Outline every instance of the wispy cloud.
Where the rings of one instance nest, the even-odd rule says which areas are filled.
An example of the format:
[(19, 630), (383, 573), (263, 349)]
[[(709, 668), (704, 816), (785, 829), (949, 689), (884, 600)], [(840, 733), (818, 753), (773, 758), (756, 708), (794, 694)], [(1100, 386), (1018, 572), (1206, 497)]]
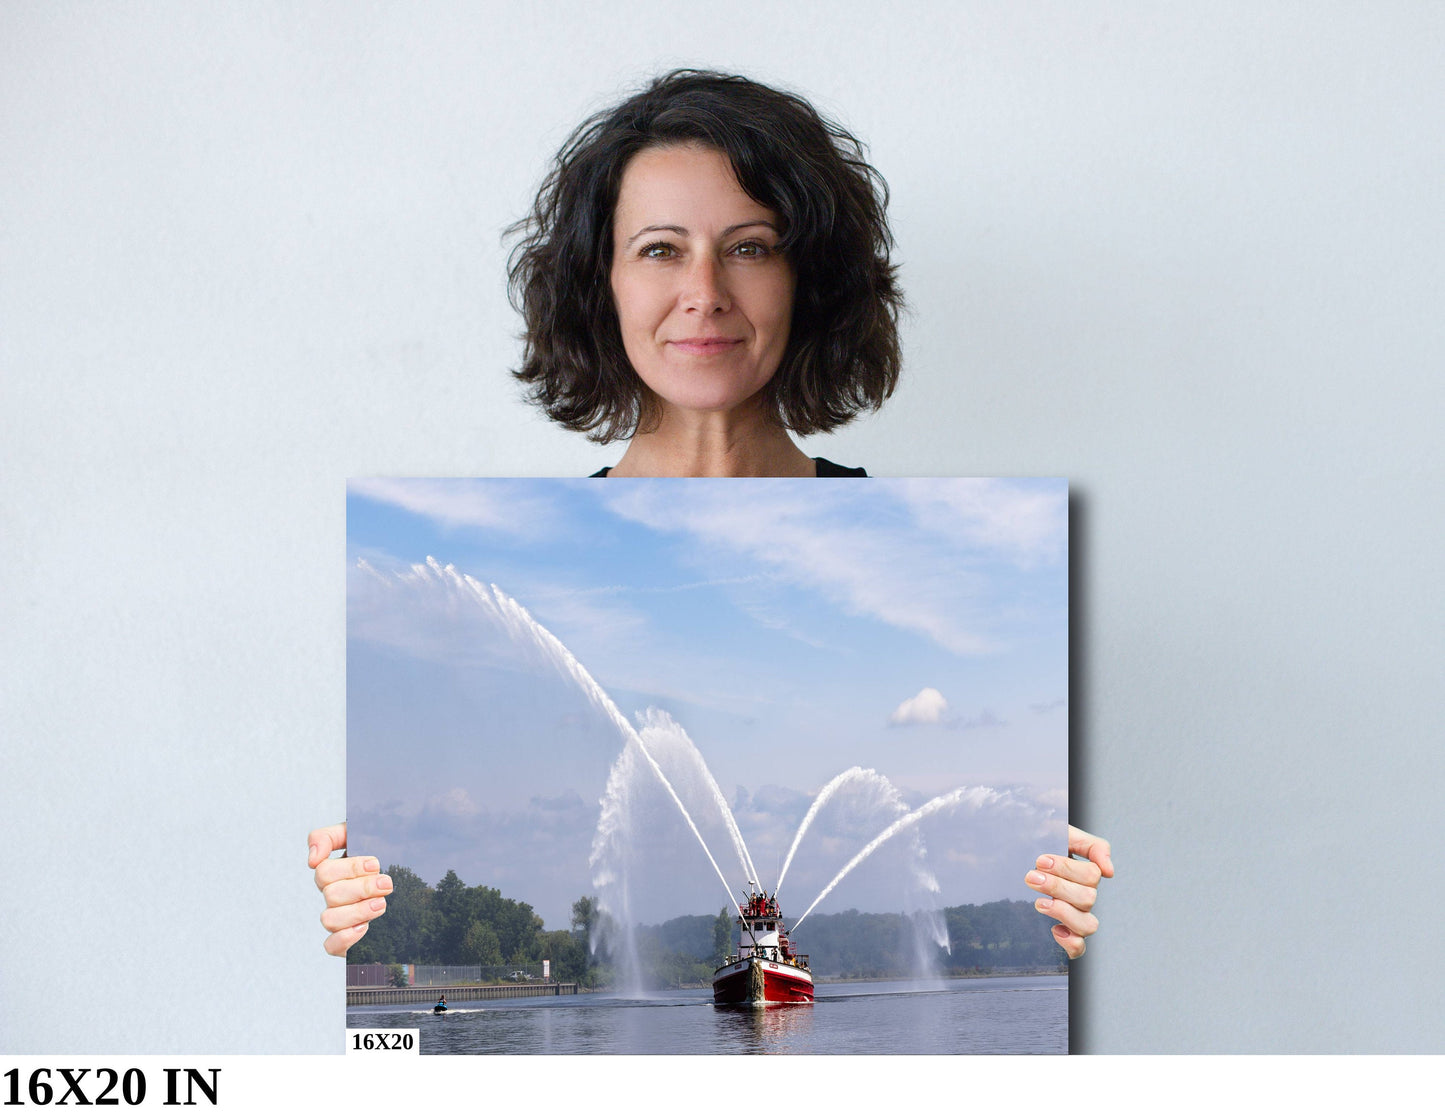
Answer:
[(555, 520), (551, 503), (537, 495), (533, 486), (501, 483), (495, 480), (403, 478), (377, 477), (349, 479), (348, 493), (395, 507), (428, 519), (443, 528), (478, 528), (531, 538), (547, 534)]
[(996, 478), (963, 478), (944, 483), (929, 479), (908, 479), (899, 488), (917, 523), (926, 530), (956, 541), (967, 549), (995, 554), (1026, 568), (1063, 561), (1067, 546), (1067, 490), (1063, 485), (1045, 486)]
[(759, 566), (776, 579), (820, 592), (850, 612), (923, 635), (958, 655), (984, 653), (997, 647), (987, 604), (988, 573), (998, 568), (1021, 569), (1061, 559), (1066, 547), (1066, 504), (1063, 486), (1014, 485), (1006, 481), (932, 480), (868, 487), (827, 487), (812, 493), (792, 482), (750, 482), (744, 501), (728, 482), (691, 482), (687, 501), (678, 500), (662, 481), (609, 488), (605, 500), (612, 513), (656, 530), (686, 535), (696, 542), (701, 561), (722, 565), (740, 558)]
[(949, 722), (950, 728), (956, 728), (962, 730), (969, 730), (987, 728), (999, 728), (1004, 727), (1009, 723), (997, 717), (990, 709), (983, 709), (976, 717), (969, 719), (958, 717)]
[(532, 613), (578, 655), (598, 656), (642, 638), (648, 632), (648, 619), (642, 611), (609, 595), (595, 595), (582, 588), (554, 582), (529, 581), (515, 590)]

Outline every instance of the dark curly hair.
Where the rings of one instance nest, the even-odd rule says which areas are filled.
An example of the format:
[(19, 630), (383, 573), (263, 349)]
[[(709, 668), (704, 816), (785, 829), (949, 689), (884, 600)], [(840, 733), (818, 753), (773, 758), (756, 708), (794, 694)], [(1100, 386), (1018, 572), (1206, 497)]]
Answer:
[(786, 428), (803, 435), (832, 430), (887, 399), (896, 386), (901, 360), (896, 322), (904, 304), (888, 255), (894, 243), (886, 221), (887, 187), (857, 139), (797, 96), (736, 75), (685, 69), (667, 73), (616, 107), (590, 117), (567, 138), (537, 196), (531, 215), (507, 230), (520, 238), (509, 259), (509, 298), (525, 320), (523, 364), (514, 373), (550, 418), (603, 444), (651, 428), (658, 417), (655, 400), (626, 358), (611, 288), (613, 218), (624, 170), (633, 156), (643, 149), (697, 142), (726, 154), (744, 192), (782, 217), (780, 248), (794, 269), (796, 286), (789, 341), (780, 366), (764, 390), (769, 406)]

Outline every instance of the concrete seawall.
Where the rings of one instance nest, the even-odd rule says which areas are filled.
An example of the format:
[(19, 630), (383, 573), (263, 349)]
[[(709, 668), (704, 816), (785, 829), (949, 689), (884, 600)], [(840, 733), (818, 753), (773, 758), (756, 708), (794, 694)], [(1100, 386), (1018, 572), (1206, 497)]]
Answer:
[(552, 983), (529, 984), (433, 986), (398, 988), (348, 988), (347, 993), (347, 1006), (365, 1005), (434, 1003), (444, 995), (450, 1005), (470, 1001), (545, 996), (573, 995), (579, 992), (577, 983)]

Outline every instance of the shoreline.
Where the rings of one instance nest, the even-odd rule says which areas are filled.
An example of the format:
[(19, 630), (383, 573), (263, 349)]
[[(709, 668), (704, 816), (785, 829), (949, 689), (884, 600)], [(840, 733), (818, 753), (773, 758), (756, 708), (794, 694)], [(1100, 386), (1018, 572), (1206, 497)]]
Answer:
[[(919, 981), (920, 982), (1031, 976), (1068, 976), (1068, 967), (1062, 966), (1055, 969), (1024, 968), (1018, 969), (1001, 969), (985, 972), (971, 972), (922, 977), (912, 975), (844, 977), (840, 976), (825, 977), (814, 975), (815, 985)], [(699, 990), (712, 988), (710, 983), (689, 983), (649, 990), (646, 992), (668, 992), (686, 990)], [(612, 987), (580, 988), (578, 993), (618, 993)]]

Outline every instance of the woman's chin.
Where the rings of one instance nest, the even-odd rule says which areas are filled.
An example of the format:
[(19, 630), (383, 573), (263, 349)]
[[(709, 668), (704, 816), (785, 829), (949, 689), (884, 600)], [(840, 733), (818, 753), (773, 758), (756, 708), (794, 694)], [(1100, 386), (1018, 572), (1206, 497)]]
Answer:
[(667, 392), (659, 392), (654, 388), (654, 395), (661, 401), (665, 417), (688, 421), (716, 421), (754, 419), (761, 410), (764, 383), (741, 386), (734, 384), (693, 384), (670, 386)]

